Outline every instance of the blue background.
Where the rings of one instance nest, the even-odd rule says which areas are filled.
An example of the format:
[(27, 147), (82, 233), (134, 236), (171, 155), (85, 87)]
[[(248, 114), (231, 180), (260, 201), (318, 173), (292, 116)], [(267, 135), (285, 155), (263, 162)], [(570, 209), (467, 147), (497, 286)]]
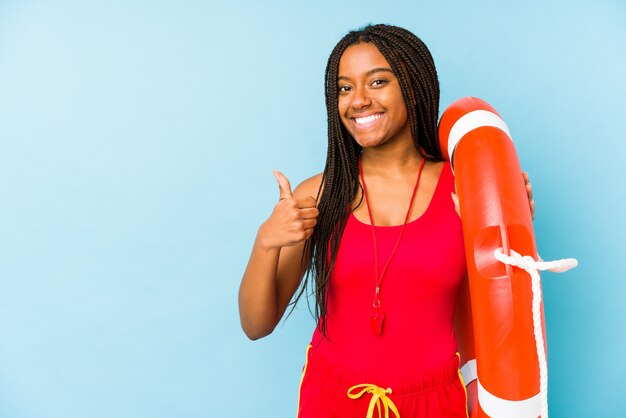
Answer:
[(248, 341), (238, 325), (237, 291), (258, 226), (268, 217), (279, 196), (271, 170), (280, 168), (294, 184), (322, 170), (327, 146), (322, 72), (333, 45), (350, 29), (372, 22), (386, 22), (409, 28), (429, 45), (438, 67), (442, 91), (441, 110), (460, 96), (473, 95), (486, 99), (504, 116), (515, 139), (523, 168), (530, 172), (537, 206), (535, 225), (539, 251), (545, 260), (576, 256), (581, 266), (563, 275), (543, 274), (550, 364), (550, 409), (553, 417), (626, 417), (623, 377), (626, 373), (626, 305), (622, 301), (626, 290), (624, 152), (626, 73), (626, 7), (622, 1), (482, 2), (355, 1), (271, 2), (236, 0), (224, 3), (117, 1), (105, 2), (0, 1), (0, 418), (201, 417), (294, 416), (301, 366), (314, 323), (304, 302), (271, 336), (256, 342)]

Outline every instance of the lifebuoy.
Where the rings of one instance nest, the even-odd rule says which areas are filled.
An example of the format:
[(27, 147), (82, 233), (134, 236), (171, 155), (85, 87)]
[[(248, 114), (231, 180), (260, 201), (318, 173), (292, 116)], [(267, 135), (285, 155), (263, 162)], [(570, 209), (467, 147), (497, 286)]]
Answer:
[(530, 210), (521, 168), (507, 126), (495, 110), (482, 99), (467, 97), (454, 102), (443, 114), (439, 126), (440, 145), (445, 158), (450, 160), (454, 173), (462, 220), (468, 270), (469, 286), (462, 289), (459, 300), (460, 324), (457, 330), (460, 346), (462, 370), (467, 386), (477, 377), (478, 403), (472, 417), (536, 418), (540, 416), (547, 417), (547, 370), (543, 302), (536, 300), (533, 319), (533, 292), (530, 274), (523, 269), (504, 264), (496, 259), (494, 252), (498, 250), (507, 255), (513, 251), (537, 259), (537, 252)]

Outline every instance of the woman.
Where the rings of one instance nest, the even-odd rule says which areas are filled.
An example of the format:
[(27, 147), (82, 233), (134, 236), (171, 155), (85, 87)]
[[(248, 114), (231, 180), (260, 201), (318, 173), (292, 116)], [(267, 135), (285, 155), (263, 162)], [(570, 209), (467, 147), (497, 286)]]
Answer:
[[(309, 347), (301, 384), (298, 417), (370, 417), (376, 407), (402, 417), (467, 417), (465, 389), (458, 372), (457, 342), (452, 328), (458, 289), (466, 273), (461, 226), (454, 194), (454, 180), (448, 163), (443, 161), (437, 138), (439, 86), (432, 56), (421, 40), (405, 29), (377, 24), (348, 33), (333, 49), (326, 70), (326, 102), (328, 114), (329, 147), (325, 171), (304, 181), (292, 192), (287, 177), (276, 171), (281, 197), (269, 219), (261, 225), (240, 287), (239, 302), (242, 327), (251, 340), (268, 335), (279, 322), (297, 290), (296, 302), (312, 280), (318, 324)], [(532, 193), (526, 176), (527, 189), (532, 210)]]

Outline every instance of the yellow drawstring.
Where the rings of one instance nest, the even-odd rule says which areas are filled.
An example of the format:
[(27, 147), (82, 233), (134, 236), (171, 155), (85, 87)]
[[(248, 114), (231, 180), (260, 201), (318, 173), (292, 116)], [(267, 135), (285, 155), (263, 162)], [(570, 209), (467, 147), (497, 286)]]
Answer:
[[(384, 406), (385, 418), (389, 418), (389, 408), (393, 411), (397, 418), (401, 417), (395, 405), (391, 399), (386, 396), (387, 394), (391, 394), (392, 392), (391, 388), (384, 389), (372, 384), (360, 384), (352, 387), (348, 390), (347, 394), (350, 399), (357, 399), (368, 392), (372, 394), (367, 413), (366, 418), (373, 418), (374, 407), (376, 406), (378, 410), (378, 414), (379, 418), (382, 418), (382, 411), (381, 404)], [(350, 393), (354, 390), (359, 390), (357, 389), (362, 388), (361, 392), (355, 393)]]

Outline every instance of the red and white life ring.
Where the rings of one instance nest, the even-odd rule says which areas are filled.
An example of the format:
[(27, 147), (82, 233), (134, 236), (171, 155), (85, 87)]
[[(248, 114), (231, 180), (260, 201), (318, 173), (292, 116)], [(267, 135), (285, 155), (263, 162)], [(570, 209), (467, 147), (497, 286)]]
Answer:
[(445, 158), (450, 160), (453, 168), (460, 205), (467, 260), (469, 284), (462, 288), (458, 308), (457, 335), (459, 339), (462, 369), (466, 385), (477, 379), (478, 401), (472, 416), (485, 417), (528, 418), (547, 417), (547, 367), (545, 341), (545, 324), (537, 266), (532, 266), (534, 281), (526, 270), (501, 263), (496, 257), (519, 253), (532, 263), (538, 258), (530, 210), (521, 168), (507, 126), (495, 110), (483, 100), (468, 96), (453, 103), (442, 115), (439, 126), (440, 145)]

